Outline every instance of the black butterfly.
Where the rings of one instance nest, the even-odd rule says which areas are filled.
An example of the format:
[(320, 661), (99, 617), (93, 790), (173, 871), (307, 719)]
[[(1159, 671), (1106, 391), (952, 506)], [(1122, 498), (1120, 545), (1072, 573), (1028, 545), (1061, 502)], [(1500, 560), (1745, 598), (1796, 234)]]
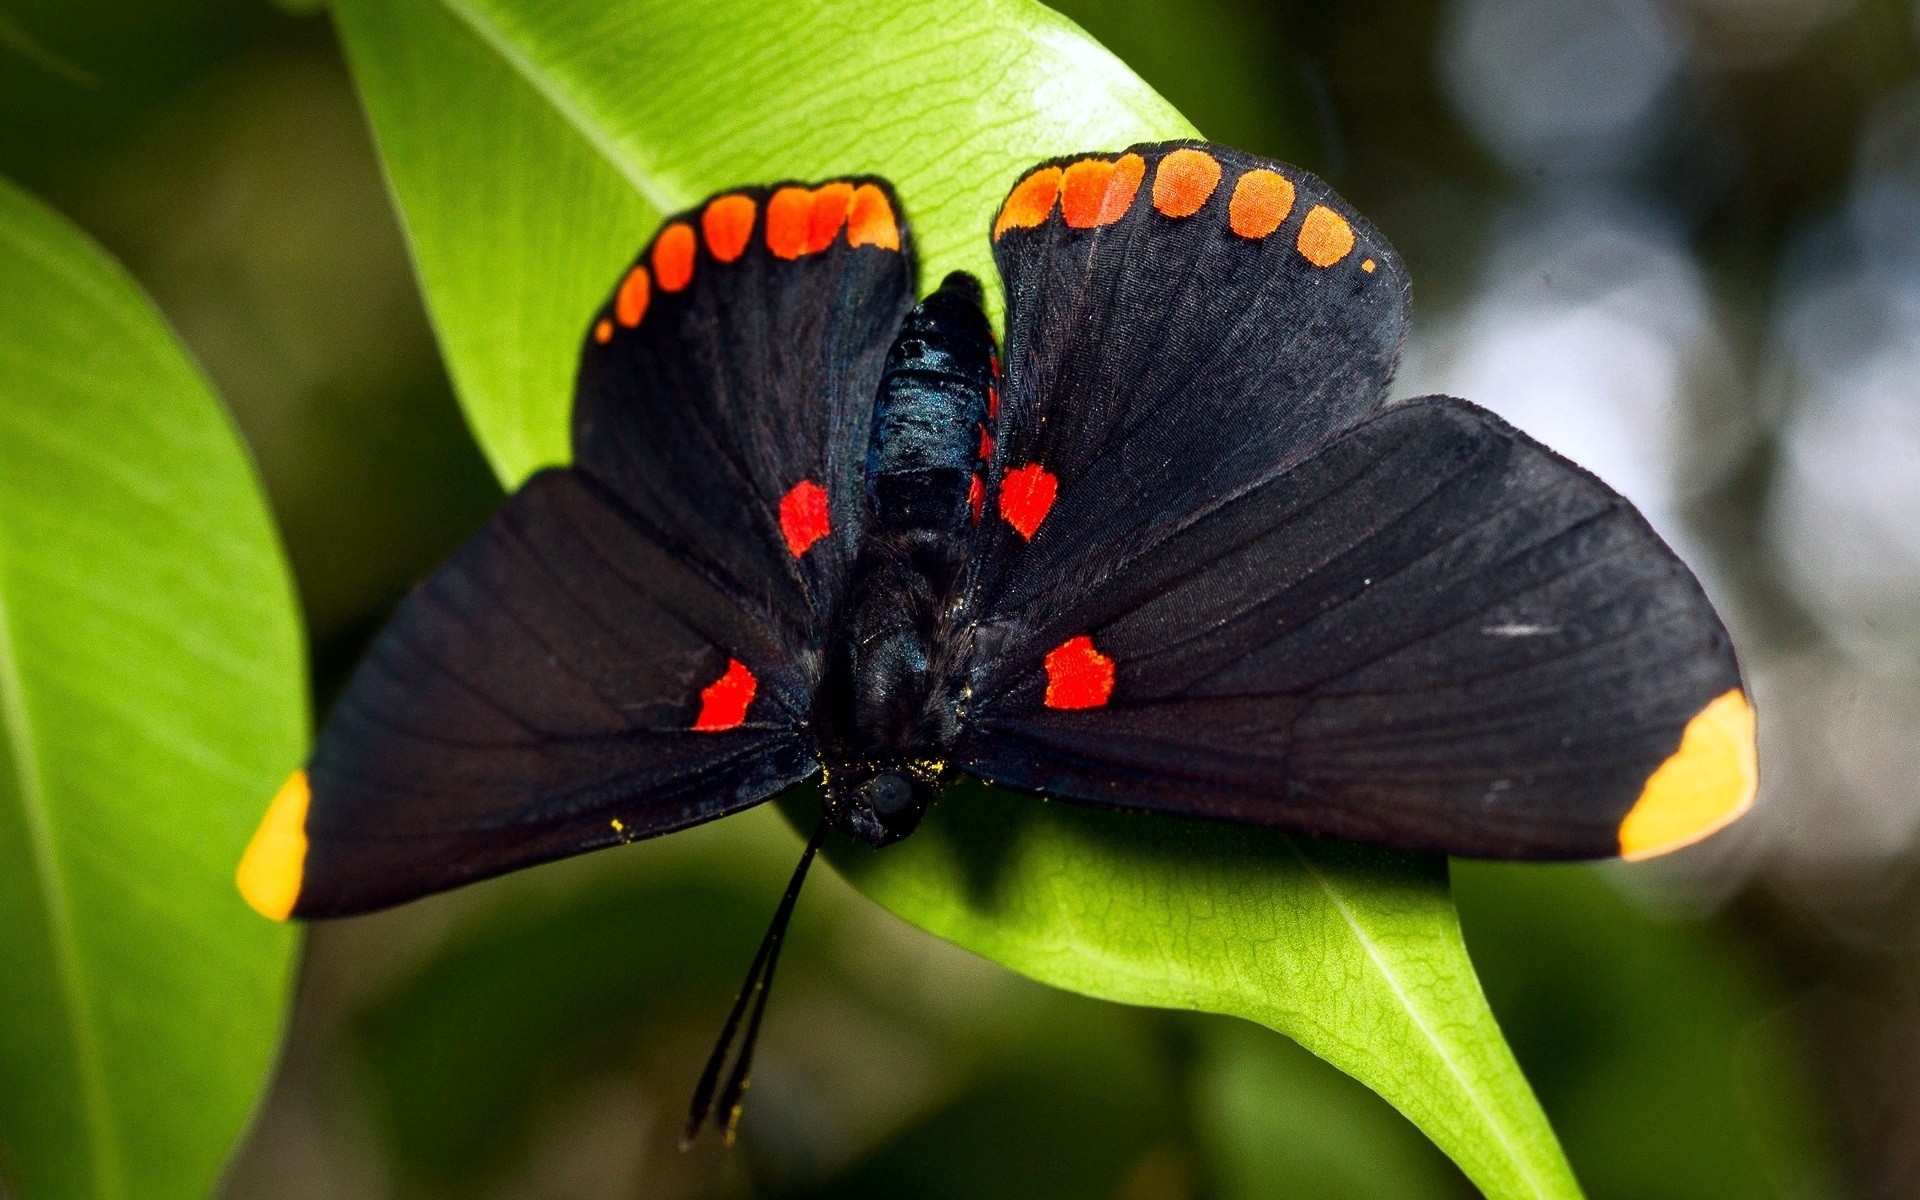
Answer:
[(540, 472), (407, 599), (352, 678), (311, 758), (276, 799), (240, 870), (242, 891), (269, 916), (328, 917), (370, 910), (518, 868), (707, 821), (817, 778), (825, 809), (696, 1095), (689, 1137), (712, 1110), (723, 1056), (751, 1002), (745, 1045), (718, 1101), (730, 1134), (785, 920), (828, 827), (879, 847), (910, 834), (942, 786), (960, 773), (1069, 801), (1245, 822), (1447, 854), (1522, 859), (1645, 857), (1700, 839), (1746, 810), (1755, 790), (1754, 724), (1728, 635), (1690, 572), (1619, 494), (1478, 407), (1442, 396), (1382, 407), (1406, 328), (1408, 279), (1388, 242), (1311, 174), (1209, 143), (1169, 143), (1042, 163), (1016, 184), (990, 231), (1007, 298), (1004, 377), (976, 281), (955, 273), (918, 307), (914, 250), (892, 189), (879, 178), (733, 190), (667, 222), (588, 328), (575, 392), (573, 467)]

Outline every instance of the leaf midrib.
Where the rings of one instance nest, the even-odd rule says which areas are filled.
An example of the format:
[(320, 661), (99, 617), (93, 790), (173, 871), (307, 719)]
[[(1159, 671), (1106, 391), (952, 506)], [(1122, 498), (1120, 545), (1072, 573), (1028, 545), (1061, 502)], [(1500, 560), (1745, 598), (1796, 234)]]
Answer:
[(4, 570), (0, 568), (0, 720), (11, 750), (22, 817), (45, 911), (74, 1057), (96, 1195), (118, 1197), (124, 1194), (99, 1044), (95, 1035), (93, 1007), (74, 934), (65, 875), (60, 864), (18, 662), (16, 639)]
[(1481, 1116), (1486, 1127), (1492, 1130), (1508, 1160), (1517, 1166), (1523, 1179), (1535, 1196), (1544, 1197), (1551, 1194), (1533, 1170), (1531, 1162), (1515, 1148), (1502, 1121), (1486, 1106), (1477, 1088), (1471, 1083), (1442, 1040), (1432, 1030), (1423, 1011), (1385, 960), (1376, 943), (1367, 933), (1340, 893), (1304, 852), (1295, 838), (1287, 837), (1286, 842), (1313, 881), (1326, 895), (1381, 976), (1387, 983), (1420, 1034), (1435, 1051), (1450, 1074)]
[(541, 68), (521, 46), (508, 37), (467, 0), (437, 0), (446, 11), (467, 28), (531, 86), (576, 132), (600, 153), (658, 213), (667, 214), (686, 206), (689, 201), (676, 195), (622, 154), (608, 132), (586, 114), (558, 80)]

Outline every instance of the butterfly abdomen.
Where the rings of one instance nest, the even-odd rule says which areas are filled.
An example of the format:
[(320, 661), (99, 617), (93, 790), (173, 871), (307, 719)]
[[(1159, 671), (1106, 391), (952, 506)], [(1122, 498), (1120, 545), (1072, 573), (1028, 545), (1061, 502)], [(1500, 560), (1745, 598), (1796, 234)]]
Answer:
[(993, 386), (994, 342), (981, 307), (981, 287), (971, 276), (956, 272), (906, 318), (888, 354), (877, 397), (867, 460), (867, 491), (872, 529), (885, 531), (940, 530), (963, 535), (973, 519), (970, 501), (992, 437), (988, 402)]

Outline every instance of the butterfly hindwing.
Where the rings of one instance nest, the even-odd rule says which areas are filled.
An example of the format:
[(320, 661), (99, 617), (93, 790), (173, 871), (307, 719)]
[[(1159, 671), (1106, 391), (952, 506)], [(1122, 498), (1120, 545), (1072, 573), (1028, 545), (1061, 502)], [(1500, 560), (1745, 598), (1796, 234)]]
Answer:
[(564, 855), (683, 827), (757, 802), (818, 770), (801, 730), (811, 711), (833, 615), (861, 532), (863, 461), (875, 389), (894, 330), (913, 301), (914, 259), (891, 192), (880, 180), (735, 189), (667, 221), (588, 325), (575, 396), (573, 468), (536, 475), (471, 541), (408, 598), (350, 681), (311, 758), (295, 916), (357, 913)]
[(570, 469), (534, 476), (471, 540), (409, 596), (356, 670), (323, 733), (308, 767), (307, 853), (295, 916), (331, 916), (370, 909), (580, 851), (681, 828), (760, 801), (814, 770), (809, 752), (793, 731), (808, 688), (783, 646), (740, 597), (646, 537), (601, 487)]
[[(1438, 397), (1379, 411), (1404, 324), (1405, 281), (1390, 248), (1311, 175), (1214, 147), (1140, 147), (1137, 191), (1077, 229), (1062, 206), (1022, 214), (1017, 186), (996, 245), (1009, 300), (1006, 392), (992, 483), (1002, 511), (983, 523), (962, 768), (996, 782), (1086, 802), (1202, 815), (1426, 850), (1504, 858), (1567, 858), (1649, 853), (1704, 835), (1752, 799), (1751, 718), (1728, 637), (1696, 581), (1628, 503), (1597, 480), (1472, 404)], [(1181, 218), (1159, 211), (1149, 190), (1175, 150), (1203, 150), (1222, 170), (1209, 199)], [(1290, 181), (1293, 208), (1258, 245), (1238, 232), (1227, 189), (1258, 170)], [(1054, 476), (1043, 513), (1005, 511), (1030, 464)], [(1678, 773), (1705, 784), (1679, 789), (1653, 782)], [(1265, 341), (1250, 336), (1246, 313), (1260, 312)]]

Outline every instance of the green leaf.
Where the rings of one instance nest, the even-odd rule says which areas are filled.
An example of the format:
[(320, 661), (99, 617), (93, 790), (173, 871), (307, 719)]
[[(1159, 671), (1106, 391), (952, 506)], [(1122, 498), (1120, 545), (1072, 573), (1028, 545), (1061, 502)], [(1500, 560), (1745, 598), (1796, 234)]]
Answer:
[[(567, 455), (567, 415), (581, 325), (662, 214), (738, 182), (874, 171), (895, 180), (923, 251), (925, 280), (962, 267), (993, 281), (985, 227), (1020, 168), (1043, 156), (1192, 134), (1191, 126), (1120, 63), (1057, 14), (1018, 0), (871, 2), (828, 0), (780, 8), (746, 0), (335, 0), (338, 20), (408, 232), (432, 316), (468, 417), (498, 473), (510, 484)], [(976, 788), (954, 794), (918, 836), (860, 870), (843, 850), (835, 859), (880, 901), (924, 927), (1045, 981), (1112, 999), (1238, 1014), (1287, 1033), (1387, 1096), (1495, 1197), (1578, 1195), (1553, 1137), (1489, 1014), (1459, 936), (1442, 865), (1239, 830), (1043, 806)]]
[(266, 798), (303, 751), (306, 723), (303, 655), (288, 575), (254, 476), (228, 419), (168, 328), (125, 273), (71, 226), (10, 185), (0, 181), (0, 997), (0, 1178), (17, 1198), (196, 1198), (208, 1195), (260, 1091), (275, 1048), (289, 981), (293, 934), (249, 912), (234, 890), (233, 870)]

